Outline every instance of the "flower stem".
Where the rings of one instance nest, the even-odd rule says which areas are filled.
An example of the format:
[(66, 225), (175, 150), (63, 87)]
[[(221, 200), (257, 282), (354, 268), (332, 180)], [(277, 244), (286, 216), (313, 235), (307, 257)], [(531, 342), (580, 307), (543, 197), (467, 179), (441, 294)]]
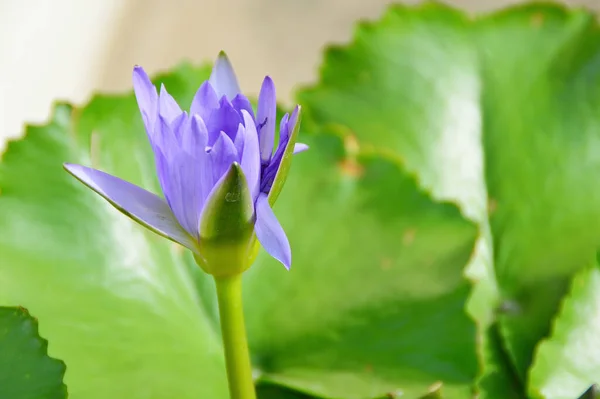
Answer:
[(217, 292), (221, 325), (222, 336), (224, 347), (229, 388), (231, 399), (255, 399), (256, 397), (252, 376), (252, 372), (244, 322), (242, 299), (242, 273), (233, 276), (223, 277), (215, 277)]

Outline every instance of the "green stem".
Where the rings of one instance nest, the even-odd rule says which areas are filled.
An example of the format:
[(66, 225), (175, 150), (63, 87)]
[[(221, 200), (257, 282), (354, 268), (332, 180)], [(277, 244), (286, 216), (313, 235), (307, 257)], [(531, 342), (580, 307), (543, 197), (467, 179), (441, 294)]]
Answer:
[(252, 372), (244, 322), (242, 302), (242, 274), (225, 277), (215, 277), (217, 292), (221, 325), (222, 336), (224, 347), (230, 395), (230, 399), (255, 399), (256, 397), (252, 376)]

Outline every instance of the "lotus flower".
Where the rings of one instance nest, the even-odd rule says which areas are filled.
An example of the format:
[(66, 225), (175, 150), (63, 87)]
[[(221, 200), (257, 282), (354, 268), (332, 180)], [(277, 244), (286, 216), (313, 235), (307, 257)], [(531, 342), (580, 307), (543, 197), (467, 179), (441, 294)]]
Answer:
[(278, 260), (288, 269), (291, 264), (291, 249), (286, 235), (271, 207), (282, 188), (291, 162), (291, 155), (309, 148), (302, 144), (295, 144), (299, 123), (299, 105), (290, 115), (286, 114), (280, 121), (278, 147), (274, 150), (276, 119), (276, 96), (273, 81), (267, 76), (262, 83), (256, 115), (249, 101), (240, 91), (235, 73), (226, 55), (222, 52), (216, 61), (210, 78), (201, 85), (192, 101), (189, 113), (183, 111), (163, 85), (158, 92), (143, 69), (136, 65), (133, 74), (134, 90), (147, 134), (154, 154), (158, 178), (164, 199), (144, 189), (101, 171), (75, 164), (65, 164), (66, 170), (126, 215), (151, 230), (192, 250), (198, 263), (205, 271), (216, 276), (225, 276), (241, 272), (250, 266), (257, 253), (257, 239), (269, 254)]

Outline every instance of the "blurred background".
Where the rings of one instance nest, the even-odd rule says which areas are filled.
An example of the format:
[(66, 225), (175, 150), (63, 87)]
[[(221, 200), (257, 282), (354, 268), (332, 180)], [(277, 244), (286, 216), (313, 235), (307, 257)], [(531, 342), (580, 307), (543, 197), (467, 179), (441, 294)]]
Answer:
[[(376, 19), (391, 1), (385, 0), (82, 0), (0, 0), (0, 150), (7, 138), (20, 136), (24, 122), (42, 123), (47, 117), (54, 99), (62, 99), (83, 104), (95, 91), (108, 92), (122, 91), (130, 88), (131, 67), (141, 64), (150, 73), (167, 69), (185, 59), (195, 63), (213, 59), (220, 49), (227, 51), (236, 68), (243, 90), (250, 94), (257, 93), (263, 75), (269, 74), (274, 78), (282, 101), (289, 101), (292, 87), (313, 81), (316, 77), (324, 44), (347, 42), (352, 35), (353, 23), (358, 19)], [(445, 2), (474, 13), (487, 11), (520, 2), (513, 0), (449, 0)], [(600, 10), (600, 0), (571, 0), (564, 3)]]

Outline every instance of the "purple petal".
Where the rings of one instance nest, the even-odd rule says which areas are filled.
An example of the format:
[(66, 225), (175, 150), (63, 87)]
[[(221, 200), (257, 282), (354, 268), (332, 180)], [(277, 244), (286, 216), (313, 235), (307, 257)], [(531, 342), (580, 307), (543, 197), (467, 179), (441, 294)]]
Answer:
[(239, 161), (239, 156), (235, 147), (230, 137), (223, 132), (222, 132), (209, 153), (211, 160), (213, 171), (213, 185), (223, 176), (230, 167), (233, 162)]
[(157, 177), (159, 181), (160, 186), (166, 201), (171, 209), (173, 209), (173, 205), (170, 193), (173, 191), (169, 179), (169, 175), (168, 164), (167, 159), (160, 147), (156, 147), (154, 150), (155, 160), (156, 165)]
[[(286, 138), (286, 143), (289, 139), (289, 135), (293, 132), (296, 127), (296, 125), (298, 122), (298, 118), (300, 110), (300, 106), (296, 106), (291, 114), (287, 123), (287, 127), (286, 131), (287, 135)], [(282, 142), (280, 139), (280, 143)]]
[(133, 83), (135, 96), (143, 119), (146, 130), (149, 136), (152, 136), (157, 115), (158, 99), (156, 88), (152, 83), (143, 68), (139, 66), (135, 66), (133, 72)]
[(178, 104), (174, 99), (167, 91), (164, 85), (161, 85), (159, 100), (159, 114), (168, 121), (169, 124), (174, 120), (181, 115), (182, 111)]
[(259, 190), (259, 184), (261, 169), (261, 167), (258, 138), (255, 125), (252, 117), (246, 110), (242, 110), (242, 114), (245, 126), (243, 152), (241, 156), (241, 167), (246, 177), (251, 196), (253, 199), (257, 198)]
[(280, 123), (279, 143), (277, 149), (270, 162), (264, 169), (262, 174), (260, 192), (267, 193), (270, 191), (287, 145), (289, 138), (289, 114), (286, 113), (283, 117)]
[(246, 97), (242, 94), (238, 94), (231, 102), (233, 107), (241, 114), (241, 110), (246, 110), (252, 117), (254, 120), (254, 112), (251, 104), (247, 97)]
[(241, 91), (233, 68), (228, 58), (224, 52), (221, 52), (218, 57), (214, 65), (209, 81), (216, 92), (218, 97), (226, 96), (229, 99), (233, 99)]
[(293, 154), (297, 154), (305, 151), (309, 149), (309, 146), (305, 144), (301, 143), (295, 143), (294, 147)]
[(178, 153), (181, 149), (180, 143), (178, 137), (179, 132), (176, 133), (172, 128), (180, 126), (180, 120), (177, 124), (172, 124), (163, 117), (159, 116), (155, 129), (154, 148), (160, 148), (167, 159), (171, 159), (173, 155)]
[(207, 137), (207, 132), (203, 122), (198, 116), (193, 116), (190, 130), (185, 137), (190, 137), (194, 139), (186, 144), (190, 147), (188, 152), (194, 157), (193, 162), (199, 166), (200, 170), (196, 177), (200, 184), (201, 195), (200, 202), (198, 205), (199, 210), (201, 210), (204, 202), (212, 188), (213, 184), (213, 168), (210, 159), (209, 154), (206, 153)]
[(170, 127), (177, 142), (181, 145), (183, 136), (189, 121), (188, 122), (187, 112), (184, 111), (178, 116), (170, 123)]
[(202, 119), (197, 115), (192, 115), (189, 119), (189, 125), (184, 133), (181, 141), (183, 150), (196, 157), (199, 157), (206, 152), (206, 148), (208, 140), (208, 134), (207, 129)]
[[(277, 149), (268, 166), (264, 169), (261, 180), (261, 192), (268, 193), (270, 192), (279, 170), (285, 153), (289, 143), (290, 137), (296, 126), (298, 119), (300, 108), (297, 106), (289, 117), (287, 113), (282, 119), (280, 126), (280, 137)], [(305, 145), (301, 144), (299, 149), (302, 151)]]
[(282, 118), (280, 124), (278, 149), (280, 147), (288, 141), (289, 137), (289, 115), (287, 112)]
[(263, 82), (259, 96), (257, 112), (257, 118), (256, 123), (258, 127), (258, 131), (260, 147), (260, 155), (262, 163), (264, 164), (268, 163), (272, 156), (274, 144), (276, 119), (276, 94), (274, 84), (270, 77), (266, 76)]
[(259, 241), (268, 253), (283, 264), (288, 270), (291, 265), (291, 250), (289, 242), (283, 229), (269, 205), (267, 194), (260, 194), (256, 202), (256, 215), (257, 219), (255, 225), (255, 229), (256, 235)]
[[(210, 157), (206, 150), (207, 134), (206, 129), (200, 117), (196, 115), (190, 118), (191, 122), (187, 125), (184, 134), (184, 141), (182, 145), (182, 149), (187, 155), (184, 159), (194, 176), (187, 177), (194, 180), (186, 183), (192, 187), (184, 188), (193, 190), (192, 197), (192, 201), (197, 212), (191, 218), (191, 223), (197, 223), (193, 220), (199, 216), (206, 198), (211, 190), (213, 185), (213, 168)], [(182, 184), (186, 184), (185, 178)]]
[[(161, 186), (166, 199), (173, 213), (181, 225), (192, 237), (197, 238), (198, 219), (202, 203), (205, 181), (202, 177), (203, 169), (205, 163), (183, 150), (177, 141), (173, 138), (165, 141), (166, 145), (162, 149), (154, 152), (157, 158), (157, 169)], [(164, 137), (174, 137), (175, 133), (161, 116), (161, 129)], [(192, 127), (187, 122), (183, 127)]]
[(199, 115), (204, 121), (208, 120), (212, 111), (219, 107), (219, 102), (218, 97), (215, 91), (208, 81), (205, 81), (200, 87), (193, 98), (190, 110), (190, 114), (194, 115), (195, 114)]
[(234, 145), (236, 148), (238, 155), (243, 153), (244, 144), (245, 136), (245, 129), (243, 123), (238, 124), (238, 128), (234, 141)]
[(165, 201), (159, 197), (137, 186), (113, 176), (97, 170), (79, 165), (65, 164), (65, 169), (76, 178), (101, 196), (121, 212), (147, 228), (194, 251), (198, 251), (197, 245), (178, 223)]
[(209, 135), (209, 141), (208, 145), (212, 146), (218, 138), (221, 132), (225, 132), (233, 141), (237, 132), (239, 124), (243, 122), (239, 113), (235, 110), (229, 101), (224, 97), (222, 97), (219, 103), (220, 107), (212, 112), (208, 121), (206, 124)]
[[(207, 162), (203, 160), (198, 160), (183, 151), (176, 160), (170, 161), (169, 167), (170, 173), (170, 177), (176, 185), (176, 192), (180, 197), (180, 202), (179, 215), (174, 212), (177, 218), (185, 229), (194, 237), (198, 239), (198, 225), (206, 188), (211, 186), (203, 176), (204, 166)], [(206, 195), (209, 195), (207, 190)]]

